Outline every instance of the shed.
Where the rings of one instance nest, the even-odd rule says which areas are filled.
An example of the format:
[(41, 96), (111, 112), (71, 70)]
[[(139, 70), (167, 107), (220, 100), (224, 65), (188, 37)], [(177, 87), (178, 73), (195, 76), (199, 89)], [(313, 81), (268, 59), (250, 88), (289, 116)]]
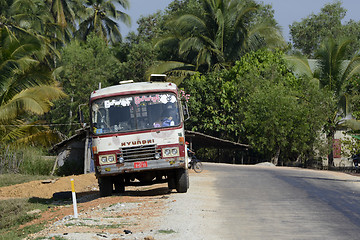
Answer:
[[(92, 159), (91, 144), (91, 140), (89, 132), (89, 127), (77, 130), (75, 135), (72, 136), (53, 146), (50, 150), (50, 152), (56, 153), (56, 160), (54, 165), (53, 174), (57, 166), (61, 168), (66, 168), (67, 171), (70, 166), (72, 172), (68, 174), (78, 174), (85, 173), (94, 172), (94, 165)], [(192, 148), (192, 144), (196, 144), (196, 146), (205, 147), (212, 147), (220, 149), (236, 149), (244, 151), (248, 151), (249, 145), (234, 142), (227, 140), (222, 139), (194, 131), (185, 130), (185, 138), (190, 144), (190, 148)]]

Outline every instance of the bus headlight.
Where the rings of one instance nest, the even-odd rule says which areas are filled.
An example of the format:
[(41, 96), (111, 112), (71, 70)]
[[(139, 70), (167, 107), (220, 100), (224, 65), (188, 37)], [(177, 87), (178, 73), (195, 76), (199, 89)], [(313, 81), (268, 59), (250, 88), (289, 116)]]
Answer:
[(163, 148), (162, 151), (163, 157), (174, 157), (179, 156), (179, 149), (178, 147), (175, 147), (171, 148)]
[(164, 152), (165, 156), (169, 156), (171, 152), (170, 149), (165, 149)]
[(116, 156), (113, 154), (109, 155), (103, 155), (99, 156), (100, 162), (99, 160), (100, 165), (112, 164), (116, 163)]
[(106, 164), (107, 160), (107, 157), (106, 156), (102, 156), (101, 159), (101, 163)]
[(115, 161), (115, 156), (111, 155), (112, 156), (108, 156), (108, 163), (114, 163)]
[(160, 159), (161, 156), (160, 153), (155, 153), (155, 159)]

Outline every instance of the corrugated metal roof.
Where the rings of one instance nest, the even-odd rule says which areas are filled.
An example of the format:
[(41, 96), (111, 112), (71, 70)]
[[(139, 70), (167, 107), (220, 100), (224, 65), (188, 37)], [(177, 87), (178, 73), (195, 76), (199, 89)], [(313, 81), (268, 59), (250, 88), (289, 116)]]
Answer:
[(239, 143), (215, 137), (201, 133), (187, 130), (185, 132), (185, 137), (186, 141), (190, 141), (197, 146), (204, 147), (210, 147), (217, 148), (222, 149), (220, 148), (231, 149), (241, 149), (246, 150), (251, 147), (250, 146), (246, 144)]

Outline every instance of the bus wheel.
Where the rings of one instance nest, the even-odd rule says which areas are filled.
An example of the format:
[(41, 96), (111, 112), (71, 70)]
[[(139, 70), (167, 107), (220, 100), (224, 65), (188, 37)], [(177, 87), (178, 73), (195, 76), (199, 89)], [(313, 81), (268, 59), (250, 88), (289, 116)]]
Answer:
[(102, 197), (110, 196), (112, 193), (113, 187), (113, 183), (111, 177), (99, 177), (98, 180), (100, 195)]
[(172, 170), (171, 172), (169, 172), (167, 176), (168, 180), (168, 186), (169, 190), (176, 189), (175, 174)]
[(187, 169), (180, 168), (182, 169), (178, 169), (176, 173), (175, 184), (176, 182), (176, 189), (178, 193), (186, 193), (188, 188), (189, 188), (189, 178)]
[(115, 191), (113, 192), (118, 193), (124, 193), (125, 191), (125, 182), (123, 177), (121, 176), (117, 176), (113, 177), (113, 182), (115, 187)]

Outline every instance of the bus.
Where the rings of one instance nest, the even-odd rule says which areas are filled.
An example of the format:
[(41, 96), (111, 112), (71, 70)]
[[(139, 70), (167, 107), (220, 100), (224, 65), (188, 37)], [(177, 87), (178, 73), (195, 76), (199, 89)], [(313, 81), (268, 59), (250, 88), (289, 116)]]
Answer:
[(92, 92), (90, 98), (90, 107), (92, 151), (95, 169), (95, 174), (98, 180), (100, 196), (110, 196), (113, 192), (120, 193), (125, 192), (125, 186), (140, 186), (161, 183), (167, 183), (170, 190), (175, 189), (180, 193), (186, 193), (189, 187), (187, 147), (185, 141), (184, 118), (188, 116), (186, 102), (182, 101), (176, 84), (165, 81), (166, 75), (152, 73), (150, 82), (142, 82), (124, 81), (117, 85), (99, 89)]

